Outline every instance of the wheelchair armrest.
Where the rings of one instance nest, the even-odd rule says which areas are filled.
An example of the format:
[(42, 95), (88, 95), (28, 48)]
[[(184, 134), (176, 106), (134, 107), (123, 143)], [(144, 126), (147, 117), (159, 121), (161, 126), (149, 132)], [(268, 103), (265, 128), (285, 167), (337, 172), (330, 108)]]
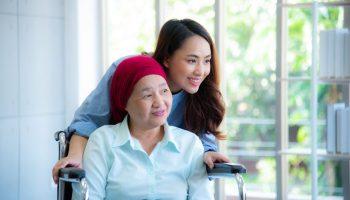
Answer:
[(207, 165), (206, 167), (209, 178), (217, 178), (228, 177), (232, 177), (236, 174), (239, 174), (246, 173), (247, 170), (246, 169), (243, 165), (230, 163), (214, 163), (214, 165), (213, 169), (210, 169)]
[(59, 171), (59, 179), (63, 181), (70, 182), (78, 182), (82, 179), (85, 178), (85, 171), (83, 169), (72, 167), (69, 167), (65, 168), (61, 168)]

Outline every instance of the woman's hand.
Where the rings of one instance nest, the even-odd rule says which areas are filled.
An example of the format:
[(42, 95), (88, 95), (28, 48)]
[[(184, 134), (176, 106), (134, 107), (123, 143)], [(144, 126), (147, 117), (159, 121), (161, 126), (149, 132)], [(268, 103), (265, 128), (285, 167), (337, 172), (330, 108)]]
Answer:
[(61, 159), (55, 164), (52, 170), (52, 175), (53, 179), (56, 184), (58, 183), (58, 173), (59, 169), (69, 166), (80, 168), (82, 168), (82, 159), (84, 150), (87, 142), (87, 138), (75, 134), (70, 138), (69, 151), (68, 156)]
[(80, 168), (82, 168), (82, 156), (76, 155), (68, 155), (68, 156), (61, 159), (55, 164), (52, 170), (52, 175), (53, 179), (56, 184), (58, 183), (58, 173), (59, 169), (64, 168), (68, 166)]
[(204, 153), (204, 161), (211, 170), (214, 166), (214, 163), (218, 162), (222, 163), (221, 162), (227, 163), (230, 162), (229, 158), (226, 156), (218, 152), (210, 151)]

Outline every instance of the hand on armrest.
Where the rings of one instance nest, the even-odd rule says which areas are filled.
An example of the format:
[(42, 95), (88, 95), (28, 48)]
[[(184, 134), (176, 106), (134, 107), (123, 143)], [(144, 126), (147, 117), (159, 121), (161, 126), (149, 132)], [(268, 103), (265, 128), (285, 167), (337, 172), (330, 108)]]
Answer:
[(214, 163), (214, 166), (211, 170), (207, 165), (206, 167), (209, 178), (216, 178), (227, 177), (231, 177), (236, 174), (239, 173), (239, 174), (246, 173), (246, 169), (243, 165), (230, 163)]

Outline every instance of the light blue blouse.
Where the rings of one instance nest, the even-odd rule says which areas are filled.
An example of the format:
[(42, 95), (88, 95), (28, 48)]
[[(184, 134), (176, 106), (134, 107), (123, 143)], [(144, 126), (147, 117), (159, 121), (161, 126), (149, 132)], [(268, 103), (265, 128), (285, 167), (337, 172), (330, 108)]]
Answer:
[[(199, 200), (213, 199), (213, 195), (208, 180), (203, 160), (203, 156), (204, 150), (200, 140), (195, 134), (185, 130), (165, 124), (164, 127), (165, 132), (163, 138), (156, 146), (150, 155), (145, 152), (138, 140), (130, 135), (126, 117), (122, 122), (116, 125), (110, 125), (102, 126), (92, 133), (88, 141), (84, 154), (83, 163), (89, 188), (89, 193), (90, 199), (123, 199), (134, 200), (147, 199), (201, 199)], [(73, 186), (74, 190), (73, 195), (73, 199), (77, 199), (77, 187)]]

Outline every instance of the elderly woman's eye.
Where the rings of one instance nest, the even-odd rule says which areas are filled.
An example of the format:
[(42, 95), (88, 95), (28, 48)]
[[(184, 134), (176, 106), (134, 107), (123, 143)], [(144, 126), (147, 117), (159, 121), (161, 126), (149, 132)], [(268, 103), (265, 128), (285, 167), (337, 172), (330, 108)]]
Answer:
[(149, 98), (153, 96), (150, 94), (146, 94), (148, 95), (144, 95), (143, 98)]

